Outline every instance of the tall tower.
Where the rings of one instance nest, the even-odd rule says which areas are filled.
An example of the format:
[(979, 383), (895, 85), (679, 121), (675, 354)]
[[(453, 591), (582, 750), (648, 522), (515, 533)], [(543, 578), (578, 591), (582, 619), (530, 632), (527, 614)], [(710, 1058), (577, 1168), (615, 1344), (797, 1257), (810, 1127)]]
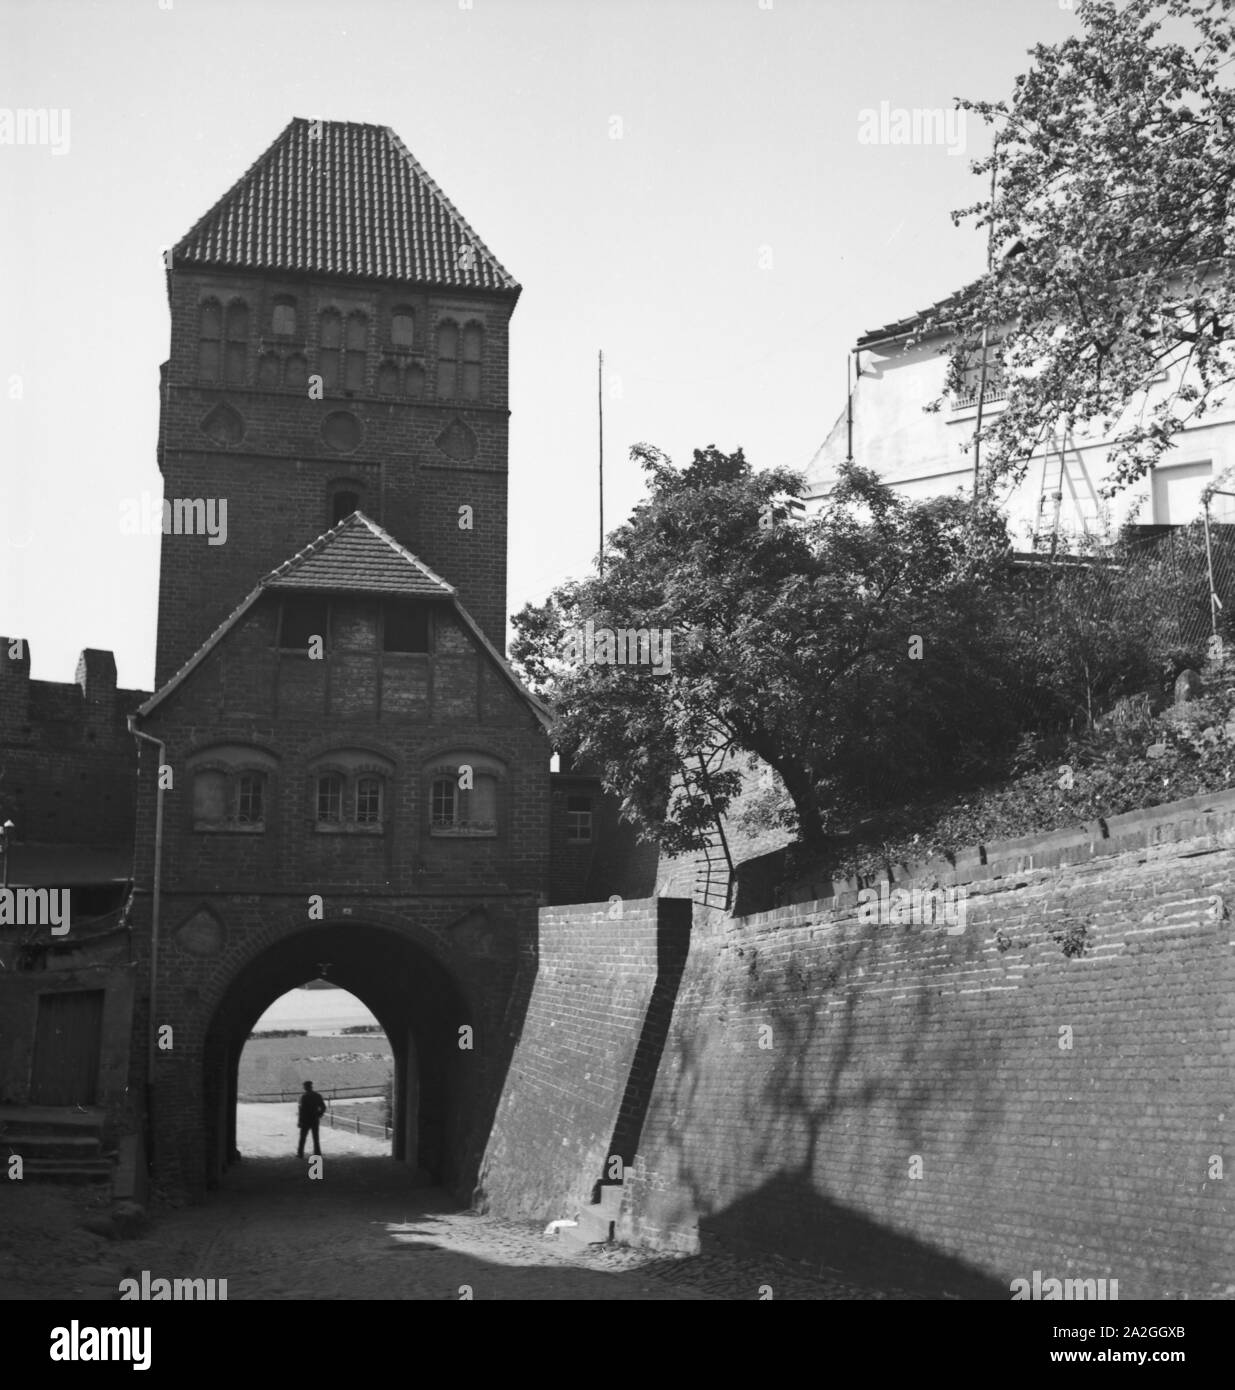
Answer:
[(457, 589), (461, 600), (499, 652), (505, 643), (508, 410), (508, 323), (521, 289), (389, 127), (297, 118), (170, 252), (171, 353), (162, 370), (159, 458), (166, 502), (161, 560), (156, 687), (162, 686), (267, 573), (356, 508), (362, 510)]

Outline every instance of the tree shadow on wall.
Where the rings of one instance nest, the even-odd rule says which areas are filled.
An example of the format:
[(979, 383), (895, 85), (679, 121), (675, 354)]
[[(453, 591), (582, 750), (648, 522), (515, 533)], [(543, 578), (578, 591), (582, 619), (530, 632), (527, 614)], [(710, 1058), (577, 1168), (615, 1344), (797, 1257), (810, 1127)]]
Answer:
[[(679, 1197), (652, 1196), (651, 1224), (672, 1227), (697, 1224), (701, 1246), (773, 1253), (857, 1283), (942, 1297), (1008, 1299), (1008, 1287), (965, 1259), (924, 1238), (924, 1231), (956, 1232), (974, 1210), (973, 1188), (980, 1189), (998, 1158), (982, 1154), (982, 1138), (1002, 1124), (1002, 1033), (992, 1026), (980, 1039), (954, 996), (960, 968), (980, 964), (984, 946), (975, 931), (954, 938), (925, 929), (870, 925), (856, 928), (842, 940), (813, 941), (765, 964), (769, 938), (735, 947), (717, 1014), (698, 1012), (677, 1031), (674, 1064), (661, 1075), (655, 1129), (663, 1149), (656, 1166), (668, 1170)], [(759, 1027), (771, 1024), (771, 1047), (761, 1050)], [(743, 1158), (733, 1157), (735, 1131), (742, 1131)], [(748, 1189), (719, 1206), (717, 1193)], [(915, 1156), (921, 1163), (921, 1179), (912, 1177)], [(723, 1095), (716, 1088), (716, 1076), (727, 1078)]]

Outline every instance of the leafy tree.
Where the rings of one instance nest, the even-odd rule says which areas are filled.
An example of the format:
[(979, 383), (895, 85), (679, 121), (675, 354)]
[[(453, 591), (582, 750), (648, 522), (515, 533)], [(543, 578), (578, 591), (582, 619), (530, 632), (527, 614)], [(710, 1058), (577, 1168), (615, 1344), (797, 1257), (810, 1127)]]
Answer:
[[(742, 455), (701, 449), (681, 472), (654, 448), (632, 450), (648, 477), (649, 496), (609, 538), (604, 576), (565, 586), (539, 607), (528, 606), (516, 618), (512, 657), (555, 708), (560, 747), (598, 768), (607, 787), (623, 797), (623, 813), (642, 833), (676, 851), (693, 848), (709, 814), (679, 783), (684, 761), (697, 751), (720, 747), (757, 756), (774, 769), (792, 803), (799, 836), (807, 846), (821, 847), (831, 829), (902, 782), (956, 774), (1010, 737), (1013, 719), (998, 695), (1008, 676), (997, 643), (973, 640), (989, 620), (989, 603), (1006, 576), (1007, 539), (996, 513), (951, 498), (911, 504), (881, 485), (870, 471), (848, 466), (824, 511), (804, 522), (790, 521), (788, 501), (804, 492), (802, 475), (781, 468), (755, 473)], [(590, 622), (593, 630), (642, 629), (669, 634), (671, 661), (659, 676), (648, 667), (563, 659), (553, 645)], [(741, 788), (741, 775), (732, 767), (713, 778), (711, 790), (722, 812)]]
[[(1081, 0), (1076, 10), (1084, 31), (1054, 46), (1036, 45), (1031, 70), (1018, 78), (1010, 102), (961, 101), (994, 129), (993, 154), (972, 166), (976, 174), (995, 177), (993, 196), (953, 215), (987, 229), (993, 248), (1009, 248), (977, 283), (932, 314), (925, 327), (953, 333), (948, 389), (955, 391), (991, 336), (1007, 382), (1007, 407), (984, 423), (981, 433), (990, 477), (1022, 478), (1030, 454), (1048, 438), (1088, 424), (1113, 439), (1111, 493), (1143, 476), (1181, 430), (1221, 401), (1235, 371), (1231, 342), (1235, 319), (1231, 187), (1235, 163), (1235, 91), (1228, 82), (1235, 46), (1234, 0)], [(1182, 383), (1148, 406), (1143, 394), (1164, 368), (1181, 370)]]

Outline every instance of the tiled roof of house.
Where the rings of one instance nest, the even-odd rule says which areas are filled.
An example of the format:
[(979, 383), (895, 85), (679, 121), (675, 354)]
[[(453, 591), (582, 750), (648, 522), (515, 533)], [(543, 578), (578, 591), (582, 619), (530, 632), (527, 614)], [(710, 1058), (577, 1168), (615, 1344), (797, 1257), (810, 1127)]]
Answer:
[(546, 729), (551, 721), (546, 707), (525, 688), (509, 665), (460, 602), (456, 590), (363, 513), (357, 510), (260, 580), (258, 584), (173, 676), (141, 705), (134, 718), (147, 716), (181, 685), (268, 589), (320, 592), (359, 592), (397, 597), (439, 597), (450, 601), (459, 620)]
[(261, 584), (271, 588), (319, 591), (347, 591), (411, 597), (451, 597), (457, 591), (374, 522), (357, 510), (266, 577)]
[(949, 295), (925, 309), (867, 332), (858, 338), (855, 346), (860, 349), (885, 341), (898, 339), (907, 335), (923, 324), (927, 317), (960, 304), (965, 296), (972, 292), (974, 286), (970, 285)]
[(199, 266), (237, 267), (414, 282), (447, 287), (518, 292), (519, 287), (394, 132), (384, 126), (295, 118), (256, 162), (172, 249), (172, 268)]

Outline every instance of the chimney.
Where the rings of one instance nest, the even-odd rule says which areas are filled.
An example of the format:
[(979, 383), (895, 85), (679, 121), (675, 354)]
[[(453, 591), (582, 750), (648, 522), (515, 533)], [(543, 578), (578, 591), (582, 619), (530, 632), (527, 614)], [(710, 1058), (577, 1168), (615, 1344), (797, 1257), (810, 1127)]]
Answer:
[(75, 678), (82, 691), (85, 703), (90, 711), (103, 715), (110, 716), (114, 708), (117, 677), (114, 657), (111, 651), (84, 648), (80, 655)]

